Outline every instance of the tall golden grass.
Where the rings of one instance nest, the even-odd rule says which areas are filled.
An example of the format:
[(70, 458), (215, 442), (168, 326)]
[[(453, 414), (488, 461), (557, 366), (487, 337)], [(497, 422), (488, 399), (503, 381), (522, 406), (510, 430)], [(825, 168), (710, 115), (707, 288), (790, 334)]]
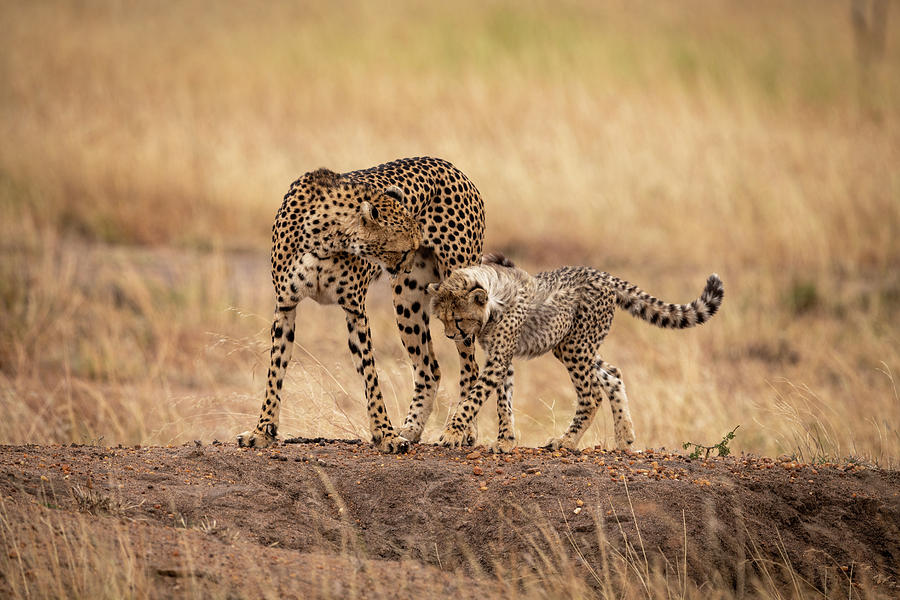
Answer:
[[(344, 172), (404, 156), (435, 155), (449, 159), (469, 175), (486, 197), (489, 249), (500, 249), (531, 270), (579, 262), (611, 271), (670, 301), (690, 301), (713, 270), (726, 282), (722, 314), (699, 330), (665, 333), (620, 315), (608, 340), (606, 357), (624, 371), (640, 445), (677, 447), (683, 441), (714, 443), (739, 423), (735, 448), (767, 454), (795, 453), (809, 459), (855, 456), (895, 466), (900, 458), (900, 401), (898, 397), (900, 301), (900, 50), (891, 27), (883, 56), (856, 53), (848, 2), (517, 3), (498, 1), (453, 3), (273, 2), (262, 8), (243, 3), (8, 2), (0, 5), (0, 385), (2, 442), (86, 441), (168, 443), (200, 438), (227, 439), (252, 424), (262, 396), (271, 301), (266, 256), (271, 219), (290, 180), (320, 165)], [(296, 359), (289, 369), (282, 429), (286, 434), (366, 436), (362, 388), (346, 354), (340, 310), (303, 304)], [(566, 427), (574, 396), (563, 369), (546, 357), (519, 367), (515, 405), (521, 442), (537, 445)], [(411, 380), (382, 282), (370, 300), (382, 385), (396, 423), (412, 394)], [(455, 357), (449, 344), (438, 342), (444, 377), (438, 413), (425, 432), (435, 438), (455, 391)], [(585, 443), (610, 443), (613, 426), (604, 411)], [(490, 430), (493, 410), (485, 410), (484, 431)]]

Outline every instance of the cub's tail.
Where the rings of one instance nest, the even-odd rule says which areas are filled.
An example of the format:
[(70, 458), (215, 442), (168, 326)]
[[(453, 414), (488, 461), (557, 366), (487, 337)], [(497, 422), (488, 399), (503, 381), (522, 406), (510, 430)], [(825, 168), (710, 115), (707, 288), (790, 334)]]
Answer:
[(615, 291), (617, 304), (623, 309), (635, 316), (663, 328), (683, 329), (703, 324), (715, 314), (721, 305), (724, 294), (723, 283), (716, 274), (711, 274), (708, 278), (704, 289), (699, 298), (688, 304), (676, 304), (666, 303), (646, 293), (636, 286), (610, 275), (607, 279), (608, 283)]

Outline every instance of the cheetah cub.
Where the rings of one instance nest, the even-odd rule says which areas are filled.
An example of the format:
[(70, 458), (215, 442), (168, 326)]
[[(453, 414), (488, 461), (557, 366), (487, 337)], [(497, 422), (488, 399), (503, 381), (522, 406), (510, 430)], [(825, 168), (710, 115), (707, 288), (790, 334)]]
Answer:
[(481, 265), (459, 269), (441, 283), (428, 286), (433, 312), (444, 323), (446, 337), (470, 347), (477, 338), (487, 354), (486, 365), (477, 381), (449, 419), (439, 443), (451, 447), (461, 446), (471, 422), (484, 402), (494, 390), (498, 391), (497, 405), (499, 428), (496, 451), (509, 451), (515, 444), (511, 406), (513, 383), (512, 357), (532, 358), (550, 352), (567, 367), (578, 396), (578, 406), (573, 420), (565, 434), (548, 442), (547, 447), (574, 449), (593, 419), (601, 400), (600, 389), (609, 400), (615, 423), (616, 445), (623, 450), (634, 442), (633, 426), (619, 369), (600, 358), (599, 349), (610, 328), (616, 306), (659, 327), (680, 329), (702, 324), (715, 314), (723, 300), (723, 285), (717, 274), (710, 275), (701, 296), (689, 304), (665, 303), (627, 282), (589, 267), (565, 267), (533, 276), (516, 267), (505, 257), (495, 254), (484, 257)]

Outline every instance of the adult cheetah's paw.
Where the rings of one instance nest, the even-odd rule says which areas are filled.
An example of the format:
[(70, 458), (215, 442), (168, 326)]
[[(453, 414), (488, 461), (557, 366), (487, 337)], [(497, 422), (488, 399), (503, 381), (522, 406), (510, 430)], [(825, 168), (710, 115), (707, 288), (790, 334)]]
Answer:
[(417, 443), (420, 441), (422, 433), (422, 428), (414, 426), (405, 426), (399, 430), (399, 436), (407, 440), (411, 443)]
[(238, 447), (261, 448), (265, 448), (273, 445), (277, 443), (277, 437), (274, 435), (270, 435), (263, 431), (256, 430), (252, 431), (247, 431), (242, 433), (237, 436)]
[(467, 445), (471, 445), (469, 431), (465, 431), (448, 427), (441, 435), (438, 441), (438, 444), (449, 448), (458, 448)]
[(373, 442), (380, 452), (391, 454), (405, 454), (409, 449), (410, 441), (392, 431), (383, 433), (380, 439), (374, 439)]
[(466, 431), (463, 435), (464, 443), (463, 445), (467, 446), (471, 446), (475, 445), (477, 440), (478, 434), (478, 428), (477, 423), (474, 418), (470, 423)]
[(515, 439), (511, 438), (499, 438), (495, 443), (491, 445), (491, 451), (495, 453), (507, 453), (511, 452), (516, 445)]
[(616, 443), (617, 449), (621, 450), (634, 449), (634, 445), (635, 437), (633, 429), (629, 425), (616, 430)]
[(558, 438), (554, 438), (548, 441), (543, 447), (554, 451), (563, 448), (575, 451), (577, 443), (569, 437), (563, 436)]

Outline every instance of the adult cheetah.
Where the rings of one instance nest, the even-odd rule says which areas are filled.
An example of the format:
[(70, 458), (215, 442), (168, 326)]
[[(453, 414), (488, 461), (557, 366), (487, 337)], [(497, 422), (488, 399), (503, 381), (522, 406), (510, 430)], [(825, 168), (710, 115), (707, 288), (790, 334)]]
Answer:
[(565, 267), (531, 276), (500, 255), (488, 255), (482, 265), (459, 269), (440, 284), (429, 285), (433, 312), (443, 321), (446, 336), (471, 347), (476, 337), (486, 351), (487, 361), (480, 377), (449, 420), (439, 443), (452, 447), (460, 445), (469, 426), (484, 401), (502, 385), (502, 397), (498, 394), (497, 406), (499, 422), (497, 449), (506, 452), (514, 446), (511, 406), (513, 382), (512, 357), (531, 358), (550, 352), (566, 366), (578, 396), (578, 407), (573, 421), (563, 436), (549, 441), (547, 446), (553, 449), (563, 447), (574, 449), (592, 420), (601, 401), (600, 389), (607, 395), (613, 413), (617, 447), (627, 449), (634, 441), (634, 431), (624, 387), (618, 368), (600, 358), (599, 349), (609, 331), (616, 306), (662, 328), (686, 328), (704, 323), (717, 312), (724, 294), (722, 282), (715, 273), (710, 276), (700, 297), (689, 304), (668, 304), (645, 293), (636, 286), (603, 272), (587, 267)]
[[(423, 157), (397, 160), (367, 169), (341, 174), (322, 169), (304, 175), (290, 186), (273, 226), (272, 276), (276, 294), (275, 317), (271, 332), (272, 345), (265, 399), (256, 429), (238, 435), (239, 446), (269, 446), (276, 440), (283, 380), (293, 347), (297, 304), (307, 297), (324, 304), (337, 304), (344, 310), (349, 334), (349, 347), (356, 369), (364, 379), (372, 441), (384, 452), (404, 451), (410, 442), (417, 442), (432, 408), (441, 373), (432, 348), (425, 291), (427, 284), (445, 279), (453, 270), (478, 263), (483, 247), (484, 217), (483, 202), (479, 191), (462, 172), (443, 159)], [(379, 262), (392, 274), (393, 301), (402, 342), (412, 361), (414, 373), (414, 397), (399, 433), (390, 424), (378, 382), (365, 306), (366, 291), (382, 271)], [(352, 229), (366, 223), (366, 211), (359, 211), (368, 204), (376, 209), (375, 222), (389, 214), (407, 212), (415, 222), (422, 243), (411, 244), (409, 227), (382, 227), (381, 248), (357, 240)], [(459, 342), (462, 398), (477, 378), (478, 368), (473, 349)], [(389, 241), (392, 234), (400, 240)]]

